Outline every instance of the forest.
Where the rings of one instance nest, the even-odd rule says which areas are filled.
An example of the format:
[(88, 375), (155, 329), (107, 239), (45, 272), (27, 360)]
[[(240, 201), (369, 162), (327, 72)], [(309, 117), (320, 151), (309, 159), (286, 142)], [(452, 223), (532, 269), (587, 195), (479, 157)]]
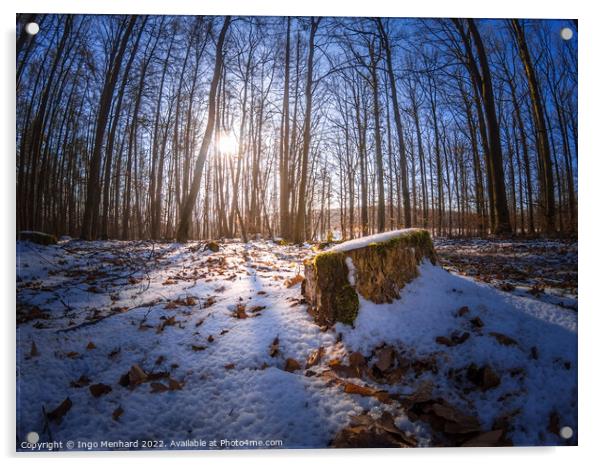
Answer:
[(578, 445), (577, 20), (518, 19), (25, 14), (16, 16), (16, 450), (95, 450), (547, 446)]
[[(379, 18), (41, 15), (23, 14), (17, 16), (16, 115), (17, 177), (17, 230), (35, 230), (87, 239), (187, 239), (274, 237), (296, 242), (351, 238), (392, 229), (415, 226), (429, 229), (434, 236), (577, 236), (577, 21), (549, 20), (399, 19)], [(32, 20), (38, 22), (42, 32), (31, 37), (23, 27)], [(575, 35), (570, 41), (560, 36), (561, 27), (570, 27)]]

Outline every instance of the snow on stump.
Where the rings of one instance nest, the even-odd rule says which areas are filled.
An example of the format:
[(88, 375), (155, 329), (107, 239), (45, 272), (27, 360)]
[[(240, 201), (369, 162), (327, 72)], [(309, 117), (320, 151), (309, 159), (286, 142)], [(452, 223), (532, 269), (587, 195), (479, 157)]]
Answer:
[(50, 245), (57, 244), (57, 238), (53, 235), (41, 232), (35, 231), (21, 231), (18, 236), (18, 239), (24, 241), (29, 241), (37, 244), (44, 245)]
[(302, 292), (309, 305), (309, 311), (320, 325), (332, 325), (336, 322), (341, 322), (349, 325), (353, 324), (359, 309), (358, 293), (364, 298), (377, 304), (388, 303), (400, 297), (399, 291), (409, 282), (418, 276), (420, 265), (425, 258), (436, 264), (435, 251), (428, 231), (421, 229), (403, 229), (360, 238), (339, 244), (317, 255), (312, 259), (305, 262), (305, 279), (302, 286)]

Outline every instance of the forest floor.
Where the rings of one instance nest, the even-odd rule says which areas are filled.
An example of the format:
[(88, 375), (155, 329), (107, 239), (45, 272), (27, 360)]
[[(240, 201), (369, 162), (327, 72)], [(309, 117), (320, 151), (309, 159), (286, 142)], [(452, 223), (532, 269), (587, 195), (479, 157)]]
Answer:
[[(50, 247), (22, 241), (17, 244), (17, 448), (31, 431), (39, 432), (42, 440), (100, 442), (75, 444), (74, 449), (110, 449), (129, 446), (104, 444), (100, 441), (140, 441), (128, 448), (142, 448), (146, 440), (155, 448), (320, 448), (330, 446), (555, 445), (577, 443), (577, 244), (547, 241), (437, 240), (435, 244), (443, 268), (423, 263), (419, 277), (403, 289), (400, 299), (390, 304), (375, 305), (360, 298), (360, 312), (353, 327), (340, 324), (331, 329), (318, 327), (308, 313), (300, 291), (303, 260), (313, 254), (311, 247), (279, 246), (267, 241), (221, 243), (219, 252), (204, 250), (204, 243), (177, 244), (140, 241), (82, 242), (70, 239)], [(573, 428), (573, 436), (565, 440), (560, 432), (565, 425)]]

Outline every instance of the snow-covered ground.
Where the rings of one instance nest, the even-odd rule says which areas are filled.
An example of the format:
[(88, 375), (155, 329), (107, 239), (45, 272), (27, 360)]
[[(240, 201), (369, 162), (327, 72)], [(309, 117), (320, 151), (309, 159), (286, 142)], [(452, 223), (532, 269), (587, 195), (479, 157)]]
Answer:
[(520, 296), (533, 296), (541, 300), (577, 311), (577, 268), (578, 254), (577, 242), (568, 240), (526, 240), (516, 239), (512, 240), (488, 239), (449, 239), (441, 238), (434, 241), (437, 252), (443, 266), (449, 270), (489, 283), (504, 291)]
[[(516, 445), (575, 444), (577, 436), (577, 316), (573, 310), (545, 302), (536, 295), (518, 296), (423, 263), (420, 276), (404, 289), (398, 302), (378, 306), (362, 300), (355, 328), (338, 324), (334, 329), (319, 328), (308, 314), (300, 290), (301, 261), (313, 254), (308, 247), (278, 246), (268, 241), (222, 243), (219, 252), (205, 251), (202, 243), (98, 242), (61, 241), (57, 246), (40, 246), (27, 242), (17, 242), (17, 422), (18, 448), (32, 431), (40, 434), (41, 440), (100, 442), (78, 446), (108, 449), (100, 441), (153, 441), (152, 448), (230, 448), (235, 447), (318, 448), (328, 446), (342, 430), (360, 419), (382, 420), (390, 413), (395, 425), (384, 430), (401, 432), (419, 446), (454, 444), (427, 415), (419, 414), (408, 400), (429, 386), (429, 397), (477, 419), (479, 432), (503, 430), (505, 440)], [(484, 367), (498, 384), (484, 384), (479, 379)], [(575, 434), (566, 441), (558, 433), (561, 427), (570, 426)]]

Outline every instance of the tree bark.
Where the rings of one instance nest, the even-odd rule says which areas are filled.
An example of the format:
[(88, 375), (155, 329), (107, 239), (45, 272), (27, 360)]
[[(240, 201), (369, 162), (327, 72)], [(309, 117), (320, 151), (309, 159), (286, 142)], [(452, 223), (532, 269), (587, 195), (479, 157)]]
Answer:
[(221, 78), (222, 65), (223, 61), (223, 48), (227, 31), (231, 21), (231, 16), (226, 16), (219, 36), (216, 48), (216, 57), (210, 89), (209, 96), (209, 104), (207, 122), (203, 139), (196, 163), (192, 182), (190, 190), (182, 207), (180, 222), (178, 228), (176, 237), (179, 242), (186, 242), (189, 238), (192, 219), (192, 214), (197, 198), (200, 187), (200, 182), (210, 143), (213, 137), (213, 132), (215, 124), (215, 109), (216, 105), (215, 98), (218, 84)]

